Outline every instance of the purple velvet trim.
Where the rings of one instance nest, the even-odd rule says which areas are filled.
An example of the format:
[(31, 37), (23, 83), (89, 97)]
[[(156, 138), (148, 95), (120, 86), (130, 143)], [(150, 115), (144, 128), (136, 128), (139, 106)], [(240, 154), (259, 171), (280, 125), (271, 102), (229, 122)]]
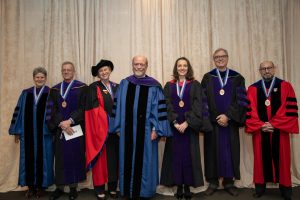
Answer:
[(160, 86), (160, 83), (158, 81), (151, 77), (146, 75), (145, 77), (139, 78), (138, 78), (133, 75), (130, 76), (126, 78), (129, 82), (130, 82), (136, 85), (152, 86)]

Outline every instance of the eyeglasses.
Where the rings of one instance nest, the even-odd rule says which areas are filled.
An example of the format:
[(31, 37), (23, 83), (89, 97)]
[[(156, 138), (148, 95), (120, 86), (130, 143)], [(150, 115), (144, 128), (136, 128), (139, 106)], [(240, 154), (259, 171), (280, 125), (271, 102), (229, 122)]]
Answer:
[(215, 56), (213, 57), (214, 59), (215, 60), (228, 58), (228, 55), (222, 55), (220, 56)]
[(272, 66), (273, 67), (269, 67), (259, 68), (259, 71), (263, 71), (263, 72), (272, 70), (274, 67)]
[(137, 63), (132, 64), (136, 67), (141, 66), (141, 67), (145, 67), (146, 65), (147, 64)]

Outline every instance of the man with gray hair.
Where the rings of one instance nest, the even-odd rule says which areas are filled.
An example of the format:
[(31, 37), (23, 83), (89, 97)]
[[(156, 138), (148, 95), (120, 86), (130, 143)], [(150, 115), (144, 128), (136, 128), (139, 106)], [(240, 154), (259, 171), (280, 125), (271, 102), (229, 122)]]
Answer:
[(167, 136), (171, 133), (167, 116), (166, 102), (164, 97), (162, 88), (159, 82), (145, 74), (148, 67), (148, 61), (146, 57), (138, 55), (132, 59), (132, 69), (134, 74), (122, 80), (114, 102), (113, 110), (111, 115), (110, 132), (114, 133), (118, 132), (120, 136), (120, 164), (119, 168), (120, 172), (120, 182), (119, 186), (121, 195), (129, 199), (148, 199), (154, 196), (158, 182), (158, 136)]
[[(84, 116), (85, 94), (86, 85), (83, 83), (75, 79), (75, 68), (72, 62), (67, 61), (62, 64), (61, 70), (63, 81), (51, 88), (48, 101), (48, 106), (52, 115), (47, 120), (48, 128), (53, 134), (55, 138), (55, 183), (57, 187), (55, 191), (50, 195), (50, 200), (58, 199), (63, 194), (64, 186), (67, 185), (70, 187), (69, 200), (76, 199), (78, 195), (77, 190), (77, 186), (78, 182), (85, 180), (86, 176), (85, 167), (85, 143), (84, 136), (79, 134), (75, 138), (70, 138), (75, 132), (73, 129), (74, 126), (79, 127), (83, 128), (82, 135), (84, 130)], [(78, 133), (80, 133), (79, 128), (78, 129)]]
[(205, 193), (209, 196), (216, 192), (219, 185), (219, 178), (223, 178), (223, 184), (224, 188), (230, 195), (235, 196), (239, 195), (233, 181), (240, 179), (240, 171), (239, 167), (240, 163), (240, 152), (239, 127), (244, 124), (247, 105), (245, 81), (242, 75), (235, 71), (227, 67), (228, 61), (228, 53), (226, 49), (220, 48), (213, 53), (213, 58), (216, 68), (205, 74), (202, 80), (201, 84), (207, 97), (208, 107), (209, 107), (210, 119), (213, 126), (213, 131), (204, 134), (204, 140), (205, 177), (209, 185)]

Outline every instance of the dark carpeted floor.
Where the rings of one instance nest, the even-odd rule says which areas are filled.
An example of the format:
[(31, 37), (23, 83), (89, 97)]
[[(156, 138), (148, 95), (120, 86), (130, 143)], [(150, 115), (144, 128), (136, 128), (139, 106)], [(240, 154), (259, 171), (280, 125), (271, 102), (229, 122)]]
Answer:
[[(222, 190), (218, 190), (214, 195), (210, 196), (205, 196), (203, 192), (201, 193), (195, 194), (192, 199), (215, 200), (255, 200), (252, 196), (253, 192), (253, 189), (239, 189), (239, 196), (235, 197), (230, 196), (229, 194)], [(26, 193), (23, 191), (21, 192), (14, 192), (0, 193), (0, 200), (18, 200), (25, 199), (24, 194)], [(280, 200), (282, 199), (280, 195), (280, 193), (278, 189), (267, 189), (266, 194), (260, 198), (258, 199), (261, 200)], [(95, 198), (93, 190), (85, 189), (81, 191), (80, 190), (78, 200), (90, 200), (97, 199)], [(174, 200), (177, 198), (170, 196), (165, 196), (157, 194), (152, 200)], [(293, 200), (299, 200), (300, 198), (300, 187), (294, 187), (293, 190)], [(46, 192), (44, 196), (39, 199), (41, 200), (45, 200), (49, 198), (49, 192)], [(62, 196), (59, 200), (68, 200), (68, 195), (67, 193)], [(30, 199), (34, 199), (36, 198), (32, 198)], [(123, 198), (118, 198), (121, 199)]]

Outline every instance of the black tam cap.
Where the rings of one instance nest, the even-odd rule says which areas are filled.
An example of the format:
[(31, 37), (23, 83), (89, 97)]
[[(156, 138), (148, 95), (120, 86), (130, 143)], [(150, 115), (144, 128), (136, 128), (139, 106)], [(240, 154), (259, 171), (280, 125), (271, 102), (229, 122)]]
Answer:
[(101, 59), (99, 63), (95, 66), (92, 66), (91, 71), (93, 76), (96, 77), (98, 74), (98, 70), (103, 67), (106, 66), (110, 67), (112, 72), (114, 68), (114, 67), (113, 63), (109, 60), (107, 60)]

